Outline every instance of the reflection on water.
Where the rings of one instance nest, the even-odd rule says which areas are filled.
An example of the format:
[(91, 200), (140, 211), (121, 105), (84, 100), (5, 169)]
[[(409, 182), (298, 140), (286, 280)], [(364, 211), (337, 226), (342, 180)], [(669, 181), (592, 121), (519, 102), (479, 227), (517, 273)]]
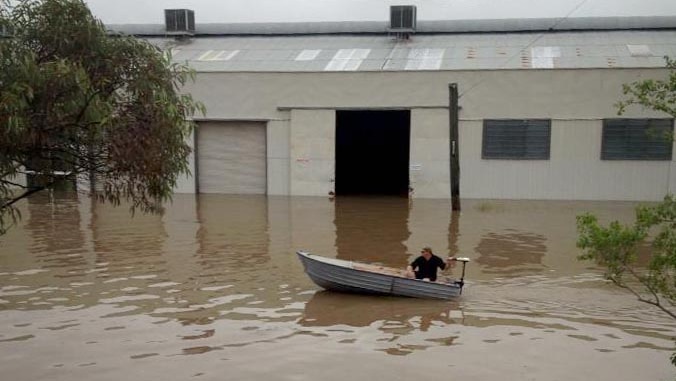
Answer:
[(543, 270), (542, 260), (547, 250), (545, 243), (546, 239), (543, 235), (528, 233), (521, 233), (510, 229), (503, 233), (488, 233), (484, 235), (475, 250), (479, 255), (475, 262), (486, 268), (485, 272), (490, 273), (495, 273), (503, 275), (509, 275), (535, 273)]
[[(77, 203), (77, 193), (57, 193), (53, 198), (53, 202), (46, 205), (42, 198), (30, 198), (26, 199), (28, 211), (25, 228), (32, 233), (34, 239), (30, 251), (46, 263), (65, 260), (60, 253), (82, 247), (84, 243), (84, 238), (80, 227), (81, 221)], [(62, 223), (59, 218), (54, 218), (55, 216), (62, 217), (69, 223)]]
[(408, 258), (407, 251), (405, 244), (410, 235), (407, 224), (409, 209), (408, 199), (399, 197), (376, 198), (342, 197), (335, 200), (335, 217), (337, 258), (348, 260), (358, 260), (398, 267), (405, 266)]
[[(603, 281), (599, 268), (575, 260), (575, 214), (591, 210), (605, 219), (631, 219), (633, 203), (490, 201), (464, 201), (462, 213), (451, 214), (448, 200), (408, 200), (396, 198), (339, 198), (333, 201), (322, 198), (201, 195), (177, 195), (164, 216), (138, 214), (132, 218), (126, 208), (97, 204), (71, 193), (35, 196), (22, 204), (22, 223), (0, 239), (0, 366), (11, 379), (105, 379), (161, 377), (165, 379), (222, 378), (224, 363), (233, 378), (280, 379), (411, 378), (410, 370), (453, 371), (454, 376), (474, 379), (523, 378), (525, 369), (535, 379), (589, 378), (600, 379), (667, 379), (674, 373), (668, 362), (675, 326), (671, 320)], [(455, 302), (335, 294), (319, 290), (302, 271), (293, 251), (302, 248), (332, 257), (404, 267), (427, 244), (440, 255), (470, 256), (465, 294)], [(336, 365), (338, 357), (342, 363), (363, 364), (353, 369)], [(492, 358), (490, 368), (484, 367), (486, 357)], [(556, 360), (566, 352), (567, 362)]]
[(311, 327), (325, 327), (343, 325), (358, 327), (365, 327), (377, 322), (384, 323), (381, 327), (394, 322), (402, 326), (408, 325), (409, 321), (414, 318), (421, 318), (420, 330), (426, 331), (432, 322), (436, 321), (446, 324), (455, 323), (451, 316), (459, 316), (458, 322), (462, 322), (462, 311), (458, 309), (458, 302), (443, 302), (419, 299), (411, 300), (400, 298), (354, 295), (336, 293), (325, 291), (321, 291), (314, 294), (306, 304), (303, 316), (299, 322), (302, 326)]

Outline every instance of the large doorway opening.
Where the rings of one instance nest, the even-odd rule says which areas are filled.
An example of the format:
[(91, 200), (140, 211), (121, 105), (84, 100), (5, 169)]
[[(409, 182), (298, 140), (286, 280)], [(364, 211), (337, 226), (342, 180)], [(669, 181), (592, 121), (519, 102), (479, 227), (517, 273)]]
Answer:
[(393, 195), (408, 196), (409, 180), (410, 115), (410, 110), (398, 110), (394, 111), (336, 111), (336, 168), (335, 189), (337, 195)]

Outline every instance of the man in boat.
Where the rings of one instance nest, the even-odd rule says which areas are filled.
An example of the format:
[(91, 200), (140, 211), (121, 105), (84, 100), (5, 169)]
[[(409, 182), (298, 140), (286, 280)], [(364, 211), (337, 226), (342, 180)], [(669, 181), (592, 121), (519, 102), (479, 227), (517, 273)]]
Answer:
[(436, 281), (437, 277), (437, 269), (441, 269), (444, 270), (455, 265), (455, 257), (448, 258), (444, 261), (439, 257), (433, 254), (431, 247), (424, 247), (421, 251), (421, 255), (414, 260), (406, 269), (406, 277), (432, 281)]

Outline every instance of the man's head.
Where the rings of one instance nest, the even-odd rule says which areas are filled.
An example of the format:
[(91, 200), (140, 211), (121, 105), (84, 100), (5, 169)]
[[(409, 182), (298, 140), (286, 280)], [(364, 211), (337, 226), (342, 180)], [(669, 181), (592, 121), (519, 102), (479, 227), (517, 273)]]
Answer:
[(422, 256), (426, 259), (429, 259), (433, 254), (432, 249), (429, 247), (424, 247), (421, 251)]

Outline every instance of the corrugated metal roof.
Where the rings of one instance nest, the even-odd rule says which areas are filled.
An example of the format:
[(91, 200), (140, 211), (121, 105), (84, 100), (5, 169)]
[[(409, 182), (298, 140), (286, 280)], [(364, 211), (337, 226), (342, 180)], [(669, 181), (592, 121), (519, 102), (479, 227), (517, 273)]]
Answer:
[(652, 31), (605, 31), (534, 33), (415, 35), (408, 40), (399, 40), (383, 35), (275, 36), (201, 37), (178, 41), (166, 38), (148, 38), (164, 49), (174, 49), (174, 61), (187, 62), (198, 71), (236, 71), (285, 72), (451, 70), (608, 68), (633, 67), (665, 67), (664, 56), (676, 56), (676, 30), (656, 30)]

